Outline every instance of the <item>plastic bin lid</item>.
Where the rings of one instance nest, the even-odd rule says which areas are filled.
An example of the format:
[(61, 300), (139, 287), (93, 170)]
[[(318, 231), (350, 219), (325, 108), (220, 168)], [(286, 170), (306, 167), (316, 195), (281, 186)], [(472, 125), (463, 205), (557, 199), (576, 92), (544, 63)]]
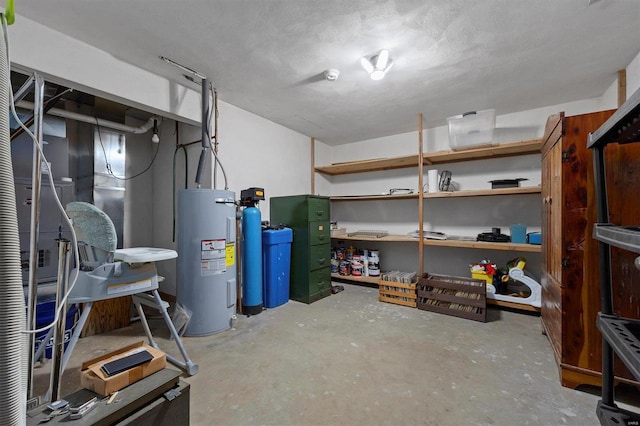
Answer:
[(293, 233), (291, 228), (283, 228), (278, 230), (272, 229), (267, 229), (262, 231), (262, 239), (263, 243), (271, 244), (284, 243), (288, 243), (292, 242), (293, 237)]

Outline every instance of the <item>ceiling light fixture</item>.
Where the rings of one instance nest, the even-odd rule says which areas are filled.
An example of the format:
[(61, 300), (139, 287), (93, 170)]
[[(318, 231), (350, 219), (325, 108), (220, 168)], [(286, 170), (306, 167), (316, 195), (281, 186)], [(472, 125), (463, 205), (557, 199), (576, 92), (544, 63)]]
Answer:
[(158, 131), (159, 133), (158, 126), (158, 120), (156, 119), (154, 119), (152, 140), (153, 143), (159, 143), (160, 139), (159, 138)]
[(383, 48), (377, 55), (373, 56), (370, 60), (365, 57), (361, 58), (361, 63), (364, 68), (369, 74), (372, 80), (380, 80), (384, 78), (386, 74), (393, 65), (394, 64), (393, 60), (389, 57), (389, 51)]

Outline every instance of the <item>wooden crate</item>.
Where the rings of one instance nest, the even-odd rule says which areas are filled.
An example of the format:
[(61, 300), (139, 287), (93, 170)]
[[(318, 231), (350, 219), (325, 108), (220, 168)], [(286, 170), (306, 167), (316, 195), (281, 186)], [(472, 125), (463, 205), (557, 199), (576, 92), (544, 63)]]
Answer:
[(410, 307), (416, 307), (416, 298), (417, 300), (416, 289), (417, 284), (416, 282), (408, 284), (390, 281), (378, 280), (379, 290), (379, 301), (397, 304)]
[(452, 276), (424, 274), (417, 284), (417, 309), (435, 312), (478, 321), (486, 323), (486, 282), (482, 280)]

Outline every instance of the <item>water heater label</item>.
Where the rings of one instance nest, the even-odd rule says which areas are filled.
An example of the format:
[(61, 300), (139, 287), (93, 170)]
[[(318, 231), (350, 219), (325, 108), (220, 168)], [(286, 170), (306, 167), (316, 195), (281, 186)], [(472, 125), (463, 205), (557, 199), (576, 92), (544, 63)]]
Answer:
[(215, 240), (202, 240), (201, 243), (201, 248), (202, 252), (216, 250), (223, 250), (225, 249), (226, 241), (225, 239), (219, 239)]
[(233, 243), (228, 243), (230, 244), (226, 244), (226, 265), (227, 267), (232, 266), (235, 264), (235, 244)]
[(208, 276), (222, 274), (226, 272), (225, 260), (223, 257), (222, 259), (206, 260), (201, 260), (201, 276)]
[(219, 239), (217, 240), (201, 240), (201, 275), (204, 276), (223, 274), (226, 272), (226, 239)]

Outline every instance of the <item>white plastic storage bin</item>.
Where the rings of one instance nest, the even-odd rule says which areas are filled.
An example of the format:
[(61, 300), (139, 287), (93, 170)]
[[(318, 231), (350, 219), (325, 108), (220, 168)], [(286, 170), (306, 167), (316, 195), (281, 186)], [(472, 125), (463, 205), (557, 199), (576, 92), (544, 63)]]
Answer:
[(447, 118), (449, 131), (449, 142), (451, 150), (460, 150), (482, 146), (494, 145), (493, 138), (493, 133), (495, 126), (495, 109), (487, 109), (489, 110), (475, 111)]

